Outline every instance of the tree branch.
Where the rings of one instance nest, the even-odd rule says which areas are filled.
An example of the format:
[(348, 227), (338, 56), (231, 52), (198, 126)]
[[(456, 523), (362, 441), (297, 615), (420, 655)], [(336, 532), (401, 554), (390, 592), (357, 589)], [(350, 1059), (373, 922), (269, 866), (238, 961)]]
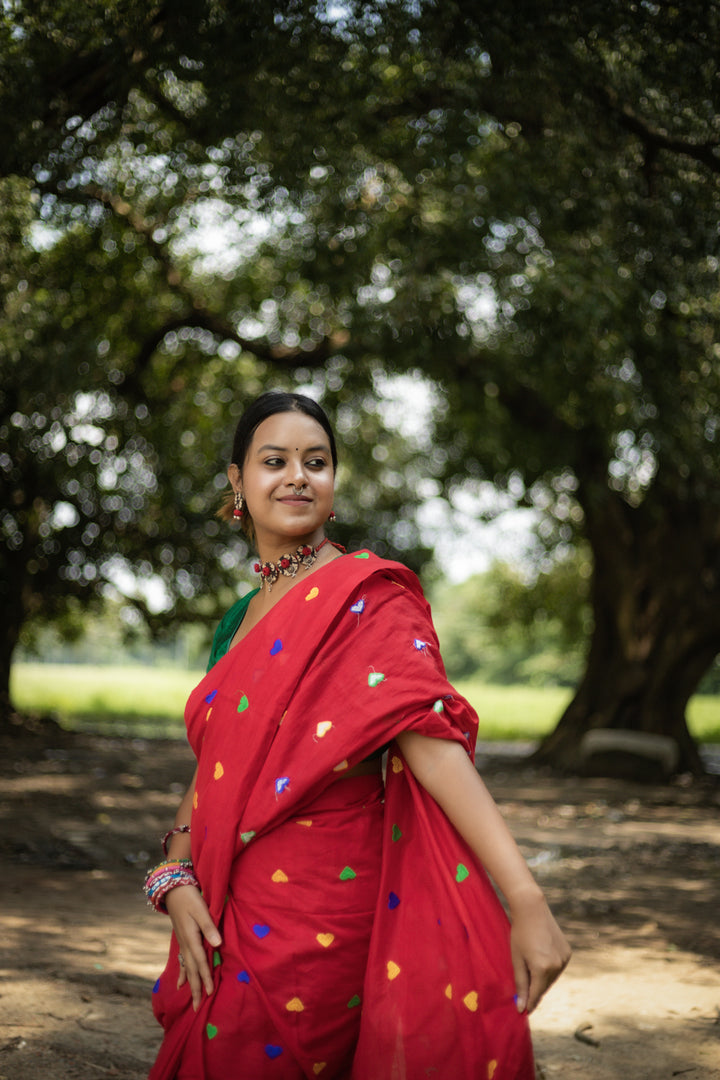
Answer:
[(691, 158), (707, 166), (712, 172), (720, 174), (720, 140), (712, 140), (704, 142), (694, 142), (688, 139), (670, 136), (666, 131), (652, 126), (643, 118), (626, 102), (621, 102), (617, 93), (613, 88), (608, 86), (599, 88), (600, 95), (623, 127), (640, 138), (646, 146), (649, 157), (655, 156), (660, 149)]

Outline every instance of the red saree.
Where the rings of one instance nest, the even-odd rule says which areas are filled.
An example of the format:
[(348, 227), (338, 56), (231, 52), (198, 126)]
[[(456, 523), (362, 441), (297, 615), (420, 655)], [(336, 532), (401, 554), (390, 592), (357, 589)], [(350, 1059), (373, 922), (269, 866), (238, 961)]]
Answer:
[(428, 607), (416, 577), (403, 566), (361, 552), (341, 557), (299, 582), (249, 634), (211, 669), (189, 698), (186, 714), (189, 740), (200, 765), (191, 833), (194, 866), (223, 944), (212, 956), (215, 990), (194, 1014), (187, 985), (177, 991), (177, 945), (173, 940), (167, 967), (155, 987), (154, 1008), (166, 1034), (150, 1080), (298, 1080), (322, 1075), (325, 1080), (421, 1080), (532, 1080), (534, 1071), (527, 1019), (517, 1013), (506, 916), (481, 866), (437, 805), (408, 772), (396, 744), (390, 747), (384, 803), (375, 776), (342, 778), (342, 773), (406, 730), (461, 742), (472, 755), (478, 727), (474, 711), (447, 683)]

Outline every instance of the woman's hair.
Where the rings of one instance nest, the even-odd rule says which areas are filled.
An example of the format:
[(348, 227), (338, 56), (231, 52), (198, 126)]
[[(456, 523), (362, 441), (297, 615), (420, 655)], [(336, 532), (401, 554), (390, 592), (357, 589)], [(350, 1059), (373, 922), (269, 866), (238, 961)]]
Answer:
[[(335, 438), (329, 419), (320, 405), (312, 399), (302, 394), (279, 391), (268, 391), (259, 396), (246, 410), (241, 417), (236, 428), (232, 446), (231, 463), (235, 464), (242, 470), (256, 429), (264, 420), (278, 413), (289, 412), (301, 412), (313, 419), (325, 430), (329, 440), (333, 470), (337, 470), (337, 452)], [(218, 517), (228, 521), (233, 519), (234, 493), (231, 489), (225, 496), (221, 507), (218, 512)], [(242, 519), (242, 528), (253, 539), (252, 521), (246, 509)]]

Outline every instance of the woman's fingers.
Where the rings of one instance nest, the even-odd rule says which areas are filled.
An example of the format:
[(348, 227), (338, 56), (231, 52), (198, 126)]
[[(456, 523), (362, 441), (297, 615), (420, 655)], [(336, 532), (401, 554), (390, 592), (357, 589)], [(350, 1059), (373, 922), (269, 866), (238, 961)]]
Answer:
[(206, 904), (197, 888), (193, 886), (180, 886), (167, 894), (166, 902), (182, 957), (178, 982), (178, 988), (188, 981), (195, 1011), (200, 1007), (203, 988), (208, 995), (212, 994), (214, 987), (212, 974), (206, 953), (205, 940), (213, 947), (221, 945), (221, 937), (211, 918)]

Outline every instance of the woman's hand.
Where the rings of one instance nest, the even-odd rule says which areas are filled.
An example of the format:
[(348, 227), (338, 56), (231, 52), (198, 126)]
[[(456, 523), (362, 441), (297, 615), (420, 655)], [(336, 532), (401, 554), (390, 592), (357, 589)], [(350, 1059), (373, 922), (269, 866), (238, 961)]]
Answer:
[(570, 946), (549, 909), (541, 891), (537, 889), (510, 904), (511, 922), (511, 953), (517, 992), (517, 1007), (519, 1012), (534, 1010), (543, 995), (568, 964), (571, 954)]
[(191, 990), (193, 1007), (196, 1012), (201, 1004), (203, 986), (209, 996), (214, 990), (213, 980), (204, 945), (204, 940), (215, 949), (221, 945), (222, 939), (210, 916), (209, 910), (198, 888), (193, 885), (183, 885), (170, 890), (164, 898), (168, 913), (171, 919), (182, 959), (178, 984), (178, 990), (187, 980)]

